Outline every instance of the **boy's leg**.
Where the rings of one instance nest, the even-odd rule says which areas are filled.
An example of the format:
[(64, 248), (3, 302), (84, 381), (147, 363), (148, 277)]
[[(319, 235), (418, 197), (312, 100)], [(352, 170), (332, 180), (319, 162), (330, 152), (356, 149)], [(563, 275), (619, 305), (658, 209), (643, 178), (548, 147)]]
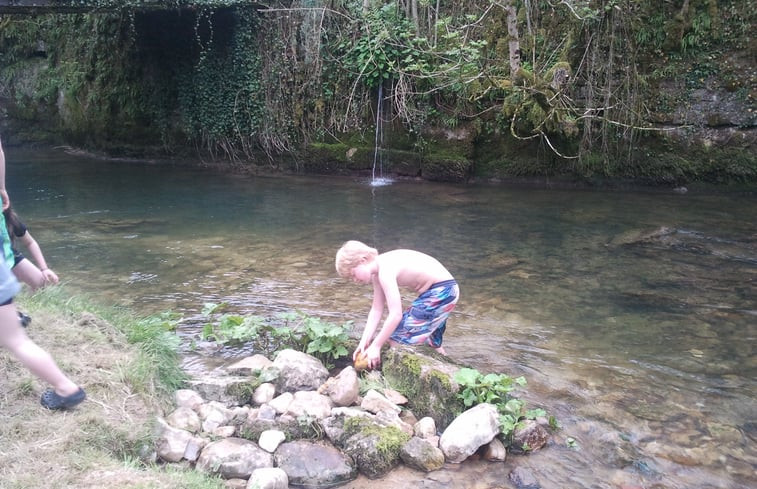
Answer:
[(79, 387), (66, 376), (59, 368), (51, 356), (28, 337), (20, 324), (17, 311), (13, 302), (0, 307), (0, 345), (6, 348), (27, 368), (34, 374), (52, 386), (57, 394), (61, 396), (69, 396), (79, 391)]

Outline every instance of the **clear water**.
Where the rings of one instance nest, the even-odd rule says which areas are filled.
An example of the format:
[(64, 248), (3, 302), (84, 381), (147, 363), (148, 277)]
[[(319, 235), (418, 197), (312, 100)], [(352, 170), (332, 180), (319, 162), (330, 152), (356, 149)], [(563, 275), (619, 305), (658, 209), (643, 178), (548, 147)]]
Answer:
[[(337, 278), (332, 260), (337, 249), (346, 239), (361, 239), (383, 250), (402, 246), (426, 251), (443, 261), (461, 284), (461, 300), (449, 323), (444, 345), (451, 356), (478, 369), (526, 376), (528, 387), (521, 397), (555, 415), (562, 426), (549, 447), (528, 457), (511, 456), (505, 464), (469, 464), (430, 474), (404, 470), (381, 481), (361, 482), (359, 487), (512, 487), (506, 475), (516, 464), (529, 467), (544, 488), (744, 488), (757, 486), (757, 341), (757, 198), (754, 194), (726, 195), (693, 190), (687, 193), (563, 190), (393, 181), (392, 185), (371, 186), (369, 179), (227, 176), (183, 167), (100, 161), (53, 152), (6, 150), (8, 190), (17, 210), (67, 287), (108, 303), (128, 306), (141, 314), (170, 310), (184, 314), (182, 333), (189, 341), (198, 335), (203, 303), (227, 301), (239, 313), (267, 316), (294, 309), (338, 323), (353, 319), (359, 329), (370, 305), (370, 289)], [(664, 227), (670, 230), (632, 245), (634, 236)], [(204, 362), (187, 352), (187, 368), (202, 369)]]

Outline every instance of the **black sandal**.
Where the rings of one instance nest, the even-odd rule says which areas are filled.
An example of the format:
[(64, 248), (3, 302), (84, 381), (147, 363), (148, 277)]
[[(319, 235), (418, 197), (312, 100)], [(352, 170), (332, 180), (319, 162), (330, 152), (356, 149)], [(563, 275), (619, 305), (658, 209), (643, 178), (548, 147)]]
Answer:
[(52, 410), (63, 410), (72, 408), (84, 401), (86, 397), (85, 391), (81, 388), (76, 392), (68, 396), (59, 396), (53, 389), (49, 389), (44, 392), (41, 397), (41, 405), (46, 408)]

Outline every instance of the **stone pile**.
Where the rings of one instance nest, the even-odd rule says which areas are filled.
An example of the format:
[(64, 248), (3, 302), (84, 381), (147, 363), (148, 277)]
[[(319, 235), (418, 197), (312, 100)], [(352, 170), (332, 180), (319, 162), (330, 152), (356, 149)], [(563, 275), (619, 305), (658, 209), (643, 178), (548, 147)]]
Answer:
[[(389, 388), (368, 390), (363, 397), (359, 395), (359, 375), (352, 366), (346, 367), (333, 377), (320, 361), (310, 355), (294, 350), (283, 350), (272, 361), (261, 355), (255, 355), (227, 367), (227, 375), (194, 380), (190, 389), (178, 390), (175, 395), (176, 408), (164, 418), (157, 419), (156, 456), (164, 462), (189, 464), (197, 469), (226, 479), (230, 487), (266, 489), (286, 489), (291, 485), (331, 487), (353, 480), (360, 473), (370, 478), (379, 478), (401, 463), (426, 473), (439, 469), (446, 463), (460, 463), (475, 453), (490, 461), (504, 461), (506, 449), (500, 440), (497, 408), (490, 404), (479, 404), (457, 416), (440, 433), (438, 424), (430, 415), (417, 419), (412, 412), (412, 403), (399, 393)], [(515, 436), (533, 452), (545, 444), (549, 436), (542, 424), (530, 423), (528, 428)]]

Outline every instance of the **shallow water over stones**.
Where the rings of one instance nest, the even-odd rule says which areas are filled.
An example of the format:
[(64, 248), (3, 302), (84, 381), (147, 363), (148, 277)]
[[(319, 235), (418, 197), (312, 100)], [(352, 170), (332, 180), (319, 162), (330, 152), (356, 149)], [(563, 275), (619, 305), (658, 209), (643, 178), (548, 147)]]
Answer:
[(755, 419), (757, 391), (757, 230), (757, 200), (753, 194), (723, 195), (692, 188), (684, 195), (654, 191), (587, 191), (400, 182), (373, 188), (363, 181), (331, 178), (254, 178), (170, 167), (116, 164), (74, 158), (60, 153), (25, 152), (6, 147), (8, 188), (15, 207), (68, 288), (144, 313), (172, 310), (184, 314), (185, 364), (192, 372), (204, 372), (244, 352), (218, 348), (200, 341), (202, 303), (227, 301), (234, 312), (267, 316), (295, 309), (333, 322), (356, 321), (356, 335), (369, 307), (370, 291), (338, 279), (333, 269), (333, 254), (344, 240), (358, 237), (381, 248), (408, 247), (428, 251), (446, 264), (461, 284), (461, 299), (445, 334), (445, 347), (454, 359), (479, 369), (525, 376), (529, 384), (521, 397), (556, 416), (563, 427), (550, 446), (534, 455), (509, 459), (505, 464), (481, 463), (480, 472), (452, 465), (428, 477), (410, 472), (351, 487), (513, 487), (506, 475), (519, 463), (530, 469), (543, 487), (617, 488), (624, 485), (661, 489), (706, 488), (746, 489), (755, 485)]

